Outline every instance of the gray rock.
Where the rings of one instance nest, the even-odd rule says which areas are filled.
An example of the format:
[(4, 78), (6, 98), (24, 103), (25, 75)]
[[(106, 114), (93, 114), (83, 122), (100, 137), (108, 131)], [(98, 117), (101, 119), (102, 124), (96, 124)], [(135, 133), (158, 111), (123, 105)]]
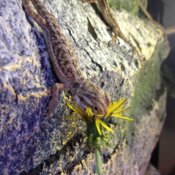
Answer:
[[(40, 29), (33, 23), (31, 18), (27, 17), (22, 9), (20, 0), (0, 0), (0, 174), (4, 175), (31, 174), (39, 174), (43, 175), (54, 174), (90, 174), (95, 174), (95, 169), (94, 156), (85, 146), (85, 124), (81, 121), (77, 121), (65, 120), (65, 116), (68, 115), (68, 110), (62, 97), (51, 119), (46, 114), (47, 108), (50, 98), (50, 87), (57, 81), (49, 61), (48, 53)], [(108, 47), (108, 43), (111, 38), (106, 26), (103, 21), (89, 4), (80, 2), (79, 0), (45, 0), (44, 3), (47, 7), (57, 18), (61, 28), (66, 36), (70, 41), (79, 58), (79, 62), (85, 76), (101, 86), (109, 92), (114, 101), (123, 96), (128, 98), (131, 107), (130, 115), (136, 120), (132, 123), (127, 123), (120, 120), (117, 122), (115, 144), (108, 150), (103, 150), (105, 160), (104, 167), (107, 174), (121, 174), (142, 175), (145, 171), (152, 151), (160, 133), (165, 116), (165, 97), (166, 93), (162, 87), (159, 69), (162, 62), (168, 53), (168, 48), (162, 34), (156, 28), (153, 24), (144, 22), (137, 18), (130, 15), (125, 12), (115, 12), (116, 18), (124, 34), (128, 37), (130, 41), (142, 57), (135, 53), (129, 45), (119, 38), (115, 45)]]

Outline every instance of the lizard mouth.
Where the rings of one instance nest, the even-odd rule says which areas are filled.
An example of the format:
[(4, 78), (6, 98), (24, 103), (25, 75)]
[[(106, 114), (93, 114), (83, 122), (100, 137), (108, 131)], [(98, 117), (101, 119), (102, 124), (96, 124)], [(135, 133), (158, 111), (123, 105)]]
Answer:
[[(93, 111), (94, 115), (99, 115), (97, 114), (104, 115), (106, 114), (106, 109), (105, 105), (101, 102), (97, 102), (99, 101), (95, 100), (95, 98), (92, 100), (96, 103), (92, 103), (90, 99), (86, 97), (82, 96), (84, 97), (79, 96), (75, 96), (74, 99), (81, 108), (85, 111), (87, 108), (88, 107), (90, 107)], [(100, 106), (101, 106), (101, 108), (97, 107)]]

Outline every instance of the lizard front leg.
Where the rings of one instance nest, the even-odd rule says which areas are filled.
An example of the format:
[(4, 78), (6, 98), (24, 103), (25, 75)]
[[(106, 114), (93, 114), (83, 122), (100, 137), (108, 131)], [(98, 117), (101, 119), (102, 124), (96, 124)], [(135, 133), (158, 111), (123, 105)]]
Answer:
[(47, 115), (50, 117), (53, 113), (57, 105), (60, 98), (61, 93), (63, 90), (64, 89), (64, 85), (60, 83), (55, 83), (51, 88), (51, 99), (49, 103), (48, 108), (46, 112), (46, 116)]
[[(53, 85), (51, 88), (51, 99), (48, 106), (48, 111), (47, 109), (46, 113), (50, 117), (53, 112), (58, 102), (58, 99), (60, 95), (60, 90), (64, 89), (63, 88), (63, 86), (64, 85), (56, 83), (58, 84)], [(33, 10), (32, 5), (30, 2), (30, 0), (22, 0), (22, 5), (29, 16), (31, 16), (37, 23), (40, 27), (42, 27), (46, 25), (45, 19), (44, 19), (37, 13)]]
[(147, 19), (150, 20), (154, 25), (155, 23), (155, 27), (156, 25), (164, 35), (165, 32), (165, 29), (164, 28), (161, 24), (154, 20), (146, 8), (146, 6), (145, 8), (140, 0), (139, 1), (139, 5), (140, 9), (145, 16), (145, 17), (149, 18)]

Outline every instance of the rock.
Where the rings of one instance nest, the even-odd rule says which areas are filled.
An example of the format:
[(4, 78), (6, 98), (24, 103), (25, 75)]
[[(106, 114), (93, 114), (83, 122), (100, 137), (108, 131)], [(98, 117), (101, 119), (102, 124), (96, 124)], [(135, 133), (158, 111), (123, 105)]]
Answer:
[[(0, 7), (0, 114), (0, 148), (1, 152), (0, 157), (0, 174), (6, 175), (29, 174), (64, 174), (95, 174), (95, 167), (94, 156), (85, 145), (85, 124), (81, 121), (73, 121), (64, 119), (68, 112), (63, 97), (56, 109), (52, 118), (49, 118), (46, 114), (47, 108), (50, 98), (50, 87), (57, 81), (51, 66), (45, 44), (39, 28), (32, 22), (31, 18), (27, 18), (21, 6), (21, 0), (0, 0)], [(142, 57), (135, 53), (130, 46), (120, 38), (113, 46), (109, 47), (108, 43), (111, 39), (107, 27), (91, 5), (83, 3), (78, 0), (45, 0), (44, 3), (51, 13), (57, 17), (59, 24), (78, 56), (80, 65), (83, 71), (85, 76), (101, 86), (110, 93), (114, 101), (121, 97), (125, 97), (129, 100), (131, 108), (130, 115), (136, 120), (132, 123), (128, 123), (118, 120), (116, 126), (116, 138), (113, 139), (115, 144), (109, 149), (102, 151), (104, 159), (104, 168), (107, 174), (122, 174), (141, 175), (145, 173), (151, 154), (160, 133), (165, 116), (165, 108), (166, 90), (161, 86), (160, 69), (160, 65), (167, 55), (168, 47), (163, 36), (156, 28), (153, 24), (145, 22), (136, 17), (131, 16), (126, 12), (116, 12), (114, 13), (123, 33), (126, 35)]]

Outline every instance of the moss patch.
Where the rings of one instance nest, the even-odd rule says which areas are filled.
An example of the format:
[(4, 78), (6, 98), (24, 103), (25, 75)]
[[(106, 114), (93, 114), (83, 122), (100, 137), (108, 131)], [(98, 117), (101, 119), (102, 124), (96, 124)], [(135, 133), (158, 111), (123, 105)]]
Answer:
[(112, 8), (119, 10), (124, 9), (134, 15), (137, 15), (139, 10), (139, 0), (131, 0), (133, 1), (129, 0), (109, 0), (109, 3)]
[(131, 104), (132, 107), (131, 112), (131, 116), (140, 116), (142, 115), (152, 108), (152, 103), (155, 98), (156, 100), (156, 96), (157, 92), (161, 89), (161, 80), (160, 67), (162, 62), (166, 57), (168, 53), (169, 49), (166, 44), (165, 41), (159, 41), (161, 42), (156, 42), (158, 43), (154, 53), (152, 56), (152, 58), (145, 63), (144, 68), (140, 70), (136, 78), (136, 86), (133, 98), (132, 97)]

